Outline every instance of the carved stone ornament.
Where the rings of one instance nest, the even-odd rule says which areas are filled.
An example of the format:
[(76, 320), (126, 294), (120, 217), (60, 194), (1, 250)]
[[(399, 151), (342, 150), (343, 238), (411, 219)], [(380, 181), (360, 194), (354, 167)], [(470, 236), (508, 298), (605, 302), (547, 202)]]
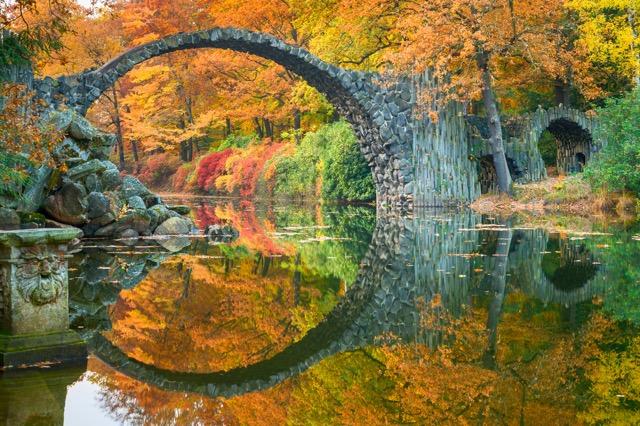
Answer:
[(16, 286), (18, 291), (23, 298), (28, 302), (36, 306), (42, 306), (50, 303), (54, 303), (62, 294), (65, 286), (65, 266), (64, 261), (58, 254), (51, 252), (46, 246), (22, 247), (21, 260), (17, 265), (16, 274), (17, 281)]

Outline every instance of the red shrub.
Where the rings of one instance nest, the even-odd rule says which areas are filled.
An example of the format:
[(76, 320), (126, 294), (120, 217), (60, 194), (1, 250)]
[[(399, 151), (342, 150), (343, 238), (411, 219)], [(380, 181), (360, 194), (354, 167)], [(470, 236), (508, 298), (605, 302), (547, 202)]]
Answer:
[(178, 168), (173, 177), (172, 182), (172, 187), (173, 191), (178, 192), (187, 191), (188, 193), (191, 189), (188, 180), (193, 170), (193, 166), (191, 163), (187, 163)]
[(232, 148), (226, 150), (209, 154), (200, 161), (197, 171), (197, 184), (198, 188), (207, 191), (215, 189), (215, 180), (224, 174), (226, 162), (233, 152)]
[(164, 189), (171, 182), (171, 178), (182, 164), (178, 158), (167, 153), (162, 153), (148, 157), (140, 172), (137, 176), (141, 182), (145, 183), (147, 186), (158, 189)]

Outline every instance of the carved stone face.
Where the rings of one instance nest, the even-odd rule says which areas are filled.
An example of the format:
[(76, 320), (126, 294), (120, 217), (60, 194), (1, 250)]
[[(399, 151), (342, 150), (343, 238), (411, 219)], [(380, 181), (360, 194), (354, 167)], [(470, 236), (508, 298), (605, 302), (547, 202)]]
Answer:
[(61, 295), (63, 291), (65, 283), (65, 266), (64, 261), (58, 254), (51, 252), (47, 247), (38, 246), (23, 248), (22, 250), (20, 263), (18, 263), (16, 273), (18, 291), (25, 300), (33, 305), (40, 306), (55, 302)]

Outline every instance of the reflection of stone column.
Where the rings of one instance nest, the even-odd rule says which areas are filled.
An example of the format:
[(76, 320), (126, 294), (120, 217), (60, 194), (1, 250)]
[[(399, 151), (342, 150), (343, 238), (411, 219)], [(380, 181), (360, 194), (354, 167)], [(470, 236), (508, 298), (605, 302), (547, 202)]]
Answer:
[(11, 366), (30, 365), (41, 362), (62, 362), (86, 358), (86, 349), (82, 341), (73, 331), (69, 330), (68, 287), (67, 262), (65, 256), (68, 242), (79, 236), (80, 231), (74, 228), (65, 229), (44, 229), (9, 231), (0, 233), (0, 366), (7, 368)]
[(85, 364), (68, 368), (41, 370), (14, 371), (4, 374), (0, 383), (0, 419), (7, 425), (64, 425), (64, 417), (67, 388), (76, 381), (86, 370)]

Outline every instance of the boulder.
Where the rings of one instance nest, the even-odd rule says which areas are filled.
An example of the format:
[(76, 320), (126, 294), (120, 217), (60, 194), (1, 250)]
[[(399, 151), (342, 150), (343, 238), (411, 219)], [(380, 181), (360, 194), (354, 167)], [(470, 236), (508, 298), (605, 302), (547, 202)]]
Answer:
[(52, 175), (52, 171), (49, 167), (43, 166), (31, 173), (31, 177), (29, 185), (23, 193), (23, 197), (20, 210), (28, 212), (33, 212), (39, 209), (45, 198), (45, 190)]
[[(51, 219), (45, 219), (45, 227), (48, 228), (61, 229), (74, 228), (73, 226), (61, 223)], [(83, 235), (80, 235), (79, 238), (83, 238)]]
[(123, 181), (120, 175), (120, 172), (116, 169), (108, 169), (101, 174), (101, 182), (103, 190), (107, 191), (116, 189), (121, 186)]
[(186, 215), (190, 213), (192, 209), (188, 206), (184, 205), (174, 205), (172, 206), (167, 206), (169, 210), (171, 210), (181, 215)]
[(81, 148), (72, 138), (65, 137), (61, 143), (57, 145), (54, 151), (54, 155), (60, 160), (73, 159), (77, 159), (81, 161), (87, 161), (89, 153)]
[(110, 212), (111, 204), (110, 200), (102, 193), (98, 192), (91, 192), (87, 198), (87, 215), (89, 219), (94, 219), (102, 216)]
[(109, 212), (104, 215), (91, 220), (83, 228), (84, 234), (87, 236), (94, 236), (98, 229), (102, 228), (112, 223), (116, 220), (115, 216)]
[(155, 226), (150, 227), (153, 228), (159, 224), (163, 223), (168, 219), (174, 217), (181, 217), (178, 213), (168, 209), (164, 204), (158, 204), (151, 207), (147, 210), (152, 217), (155, 221)]
[(116, 221), (116, 217), (110, 212), (107, 213), (90, 221), (89, 224), (94, 224), (98, 226), (98, 228), (103, 227)]
[(51, 126), (58, 131), (66, 133), (69, 128), (74, 117), (75, 112), (71, 109), (59, 110), (55, 110), (51, 109), (43, 121), (44, 126)]
[(116, 237), (124, 239), (137, 239), (139, 238), (139, 234), (136, 230), (132, 229), (125, 229), (117, 234)]
[(119, 217), (126, 212), (127, 208), (126, 200), (122, 198), (120, 193), (116, 191), (106, 191), (102, 193), (109, 199), (110, 203), (110, 211), (114, 216)]
[(130, 209), (141, 209), (145, 211), (146, 207), (144, 200), (139, 196), (133, 196), (128, 198), (127, 203)]
[(148, 230), (151, 219), (150, 215), (144, 210), (129, 210), (125, 215), (116, 220), (116, 222), (112, 223), (97, 230), (94, 234), (97, 237), (111, 237), (116, 236), (128, 229), (132, 229), (139, 233), (143, 233)]
[(102, 187), (101, 182), (97, 175), (95, 174), (91, 174), (85, 178), (84, 185), (88, 192), (102, 192)]
[(45, 216), (40, 213), (34, 212), (17, 212), (20, 218), (21, 228), (25, 229), (42, 228), (46, 227), (46, 220)]
[(147, 207), (152, 207), (159, 204), (162, 204), (162, 200), (158, 195), (152, 194), (150, 195), (145, 197), (144, 200)]
[(190, 233), (192, 224), (190, 220), (178, 217), (172, 217), (163, 222), (158, 226), (154, 232), (155, 237), (156, 236), (186, 235)]
[(70, 136), (77, 140), (84, 141), (89, 141), (93, 139), (97, 136), (98, 132), (92, 124), (85, 118), (78, 114), (73, 114), (67, 130)]
[(174, 236), (174, 237), (158, 239), (157, 243), (170, 252), (174, 253), (178, 252), (191, 245), (192, 240), (188, 237), (184, 237)]
[(112, 151), (116, 141), (115, 135), (100, 132), (100, 133), (89, 142), (88, 149), (90, 158), (98, 159), (104, 161), (108, 160), (109, 156)]
[(152, 193), (136, 178), (132, 176), (126, 175), (122, 181), (122, 185), (120, 190), (127, 199), (134, 196), (146, 197)]
[(66, 181), (58, 191), (48, 197), (43, 204), (43, 208), (48, 215), (55, 220), (67, 224), (77, 226), (81, 226), (88, 222), (85, 214), (87, 209), (86, 200), (86, 191), (82, 186), (74, 182)]
[(67, 171), (67, 176), (72, 180), (77, 181), (82, 179), (92, 174), (101, 173), (106, 169), (100, 160), (94, 159), (74, 167), (73, 167)]
[(20, 218), (18, 214), (15, 210), (3, 207), (0, 207), (0, 230), (16, 230), (20, 228)]
[(112, 162), (107, 160), (103, 160), (102, 163), (104, 166), (106, 170), (112, 170), (119, 171), (118, 167), (113, 163)]

